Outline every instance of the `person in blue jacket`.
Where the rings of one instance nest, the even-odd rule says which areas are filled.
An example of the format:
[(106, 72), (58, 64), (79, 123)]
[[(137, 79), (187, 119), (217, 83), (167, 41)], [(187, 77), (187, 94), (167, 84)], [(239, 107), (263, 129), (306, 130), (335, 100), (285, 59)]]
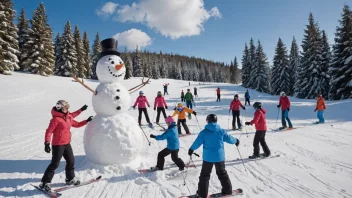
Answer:
[(174, 163), (178, 166), (180, 171), (184, 170), (185, 165), (182, 159), (178, 157), (179, 147), (179, 138), (176, 124), (174, 120), (171, 116), (170, 116), (165, 119), (165, 121), (168, 126), (168, 130), (161, 135), (156, 136), (152, 134), (151, 133), (150, 138), (154, 138), (157, 140), (167, 140), (167, 148), (164, 149), (158, 153), (157, 162), (157, 164), (155, 168), (157, 170), (163, 170), (164, 166), (165, 159), (164, 159), (167, 155), (171, 154), (171, 158)]
[(189, 150), (188, 153), (191, 157), (195, 149), (198, 149), (203, 144), (203, 161), (202, 168), (199, 179), (197, 194), (198, 197), (207, 197), (208, 193), (209, 181), (212, 170), (213, 165), (215, 165), (216, 173), (219, 179), (222, 186), (221, 194), (228, 195), (232, 194), (232, 186), (229, 177), (225, 168), (225, 159), (224, 142), (231, 144), (239, 145), (239, 140), (228, 134), (217, 123), (217, 116), (214, 114), (209, 114), (206, 119), (207, 123), (204, 130), (201, 131)]
[(247, 101), (250, 107), (250, 96), (248, 90), (247, 90), (245, 94), (245, 107), (247, 105)]

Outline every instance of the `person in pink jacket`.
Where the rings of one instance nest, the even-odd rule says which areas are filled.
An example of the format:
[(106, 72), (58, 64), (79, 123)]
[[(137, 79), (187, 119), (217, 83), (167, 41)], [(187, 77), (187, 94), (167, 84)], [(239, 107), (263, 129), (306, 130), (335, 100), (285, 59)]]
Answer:
[(162, 95), (161, 91), (158, 91), (157, 96), (155, 99), (154, 104), (154, 111), (157, 110), (156, 123), (157, 124), (159, 124), (160, 114), (162, 112), (165, 120), (167, 118), (165, 110), (166, 109), (168, 108), (164, 98)]
[(239, 107), (241, 106), (244, 111), (245, 109), (245, 108), (242, 104), (238, 98), (238, 94), (235, 94), (234, 99), (231, 103), (230, 106), (229, 112), (232, 111), (233, 118), (232, 123), (232, 130), (236, 130), (236, 121), (237, 119), (237, 124), (239, 131), (242, 127), (240, 120), (240, 111)]
[(144, 92), (140, 90), (139, 95), (136, 100), (133, 107), (135, 109), (137, 105), (138, 107), (139, 112), (138, 121), (139, 125), (141, 126), (142, 113), (143, 111), (146, 118), (147, 123), (148, 121), (148, 126), (151, 127), (152, 127), (152, 123), (150, 121), (147, 110), (147, 105), (150, 109), (150, 105), (148, 101), (146, 96), (144, 96)]
[[(48, 127), (45, 134), (45, 152), (50, 153), (52, 149), (52, 158), (51, 162), (47, 168), (41, 180), (39, 187), (46, 191), (51, 191), (50, 183), (55, 173), (56, 168), (59, 166), (62, 156), (66, 161), (66, 165), (65, 169), (66, 175), (66, 184), (71, 185), (71, 184), (78, 185), (81, 183), (75, 176), (74, 169), (74, 157), (71, 145), (71, 134), (70, 130), (71, 126), (77, 128), (81, 127), (85, 125), (92, 120), (92, 115), (86, 120), (78, 122), (73, 119), (78, 116), (81, 112), (87, 109), (87, 105), (85, 105), (80, 109), (72, 113), (68, 111), (70, 106), (67, 101), (63, 100), (59, 100), (56, 105), (56, 106), (51, 109), (52, 118)], [(50, 148), (50, 141), (52, 145), (52, 148)]]

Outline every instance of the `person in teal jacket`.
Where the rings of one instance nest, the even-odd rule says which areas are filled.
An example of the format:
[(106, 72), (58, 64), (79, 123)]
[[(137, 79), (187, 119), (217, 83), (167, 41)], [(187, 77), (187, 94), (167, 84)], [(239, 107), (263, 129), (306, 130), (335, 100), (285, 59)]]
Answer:
[(209, 180), (213, 165), (215, 165), (216, 173), (219, 179), (222, 186), (221, 194), (228, 195), (232, 194), (232, 186), (229, 177), (225, 168), (225, 159), (224, 142), (231, 144), (239, 145), (239, 140), (228, 134), (217, 123), (217, 116), (214, 114), (209, 114), (206, 119), (207, 123), (204, 130), (201, 131), (189, 150), (188, 153), (192, 157), (193, 152), (203, 145), (203, 161), (201, 173), (199, 179), (197, 194), (198, 197), (206, 197), (208, 194)]
[(174, 120), (171, 116), (170, 116), (165, 119), (165, 121), (168, 126), (168, 130), (161, 135), (156, 136), (152, 134), (150, 136), (151, 138), (155, 138), (157, 140), (167, 140), (167, 148), (164, 149), (158, 153), (157, 162), (157, 164), (155, 168), (157, 170), (163, 170), (164, 166), (165, 159), (164, 159), (167, 155), (171, 154), (171, 158), (174, 163), (178, 166), (180, 171), (184, 170), (185, 165), (182, 159), (178, 157), (179, 147), (179, 141), (178, 132), (176, 124)]

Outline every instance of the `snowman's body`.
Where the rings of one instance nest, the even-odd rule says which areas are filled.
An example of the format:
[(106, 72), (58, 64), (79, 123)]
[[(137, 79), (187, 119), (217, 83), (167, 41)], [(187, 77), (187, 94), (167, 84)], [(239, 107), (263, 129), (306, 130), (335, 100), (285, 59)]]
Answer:
[(143, 151), (146, 144), (144, 141), (142, 132), (137, 123), (127, 112), (131, 106), (131, 98), (127, 89), (118, 82), (124, 79), (126, 69), (120, 57), (116, 55), (105, 55), (98, 61), (96, 71), (99, 81), (101, 82), (96, 89), (97, 94), (93, 96), (92, 101), (94, 110), (97, 114), (87, 126), (85, 130), (84, 139), (84, 148), (88, 159), (94, 163), (106, 165), (117, 164), (126, 164), (130, 162)]

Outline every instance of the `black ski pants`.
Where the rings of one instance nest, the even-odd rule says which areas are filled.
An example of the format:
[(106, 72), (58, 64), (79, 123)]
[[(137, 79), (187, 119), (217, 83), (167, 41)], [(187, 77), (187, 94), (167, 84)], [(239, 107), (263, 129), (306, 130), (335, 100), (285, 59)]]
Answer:
[(185, 102), (185, 98), (183, 97), (181, 97), (181, 102)]
[(157, 111), (156, 122), (159, 122), (161, 111), (163, 114), (165, 120), (167, 116), (166, 115), (165, 108), (163, 107), (157, 107)]
[(235, 129), (236, 127), (236, 119), (237, 121), (237, 125), (239, 129), (241, 127), (240, 118), (240, 111), (238, 110), (232, 110), (233, 119), (232, 121), (232, 125)]
[(181, 122), (182, 124), (182, 125), (186, 133), (187, 134), (191, 133), (190, 132), (188, 127), (186, 123), (186, 119), (178, 119), (177, 123), (178, 133), (181, 134)]
[(146, 120), (149, 124), (150, 122), (148, 114), (147, 109), (148, 108), (138, 108), (139, 112), (138, 121), (140, 125), (141, 123), (142, 116), (142, 112), (143, 112), (146, 118)]
[(158, 153), (157, 162), (157, 167), (159, 170), (163, 170), (164, 167), (165, 157), (171, 154), (171, 158), (174, 163), (181, 169), (184, 169), (185, 165), (182, 159), (178, 157), (178, 155), (179, 149), (175, 150), (171, 150), (167, 148), (164, 149)]
[(224, 194), (232, 194), (232, 185), (226, 170), (225, 167), (225, 163), (224, 161), (220, 162), (211, 162), (203, 161), (201, 172), (199, 179), (198, 188), (197, 194), (201, 197), (203, 198), (207, 197), (208, 193), (208, 189), (209, 185), (210, 175), (212, 171), (213, 165), (215, 164), (216, 173), (221, 184), (222, 188), (221, 193)]
[(270, 152), (269, 148), (266, 143), (265, 138), (266, 131), (256, 131), (253, 143), (254, 149), (254, 150), (253, 154), (257, 156), (260, 154), (260, 149), (259, 144), (260, 142), (260, 146), (261, 144), (263, 150), (266, 155), (270, 155), (271, 152)]
[(245, 100), (245, 105), (247, 105), (247, 101), (250, 107), (250, 100), (251, 99), (247, 98)]
[(218, 102), (219, 101), (220, 103), (220, 94), (217, 94), (217, 98), (216, 102)]
[(66, 168), (65, 166), (66, 179), (71, 180), (75, 177), (74, 169), (74, 165), (75, 161), (71, 145), (67, 144), (68, 145), (64, 145), (52, 146), (52, 158), (51, 162), (47, 168), (41, 180), (44, 183), (51, 183), (53, 177), (55, 173), (55, 171), (59, 165), (62, 157), (66, 160)]

